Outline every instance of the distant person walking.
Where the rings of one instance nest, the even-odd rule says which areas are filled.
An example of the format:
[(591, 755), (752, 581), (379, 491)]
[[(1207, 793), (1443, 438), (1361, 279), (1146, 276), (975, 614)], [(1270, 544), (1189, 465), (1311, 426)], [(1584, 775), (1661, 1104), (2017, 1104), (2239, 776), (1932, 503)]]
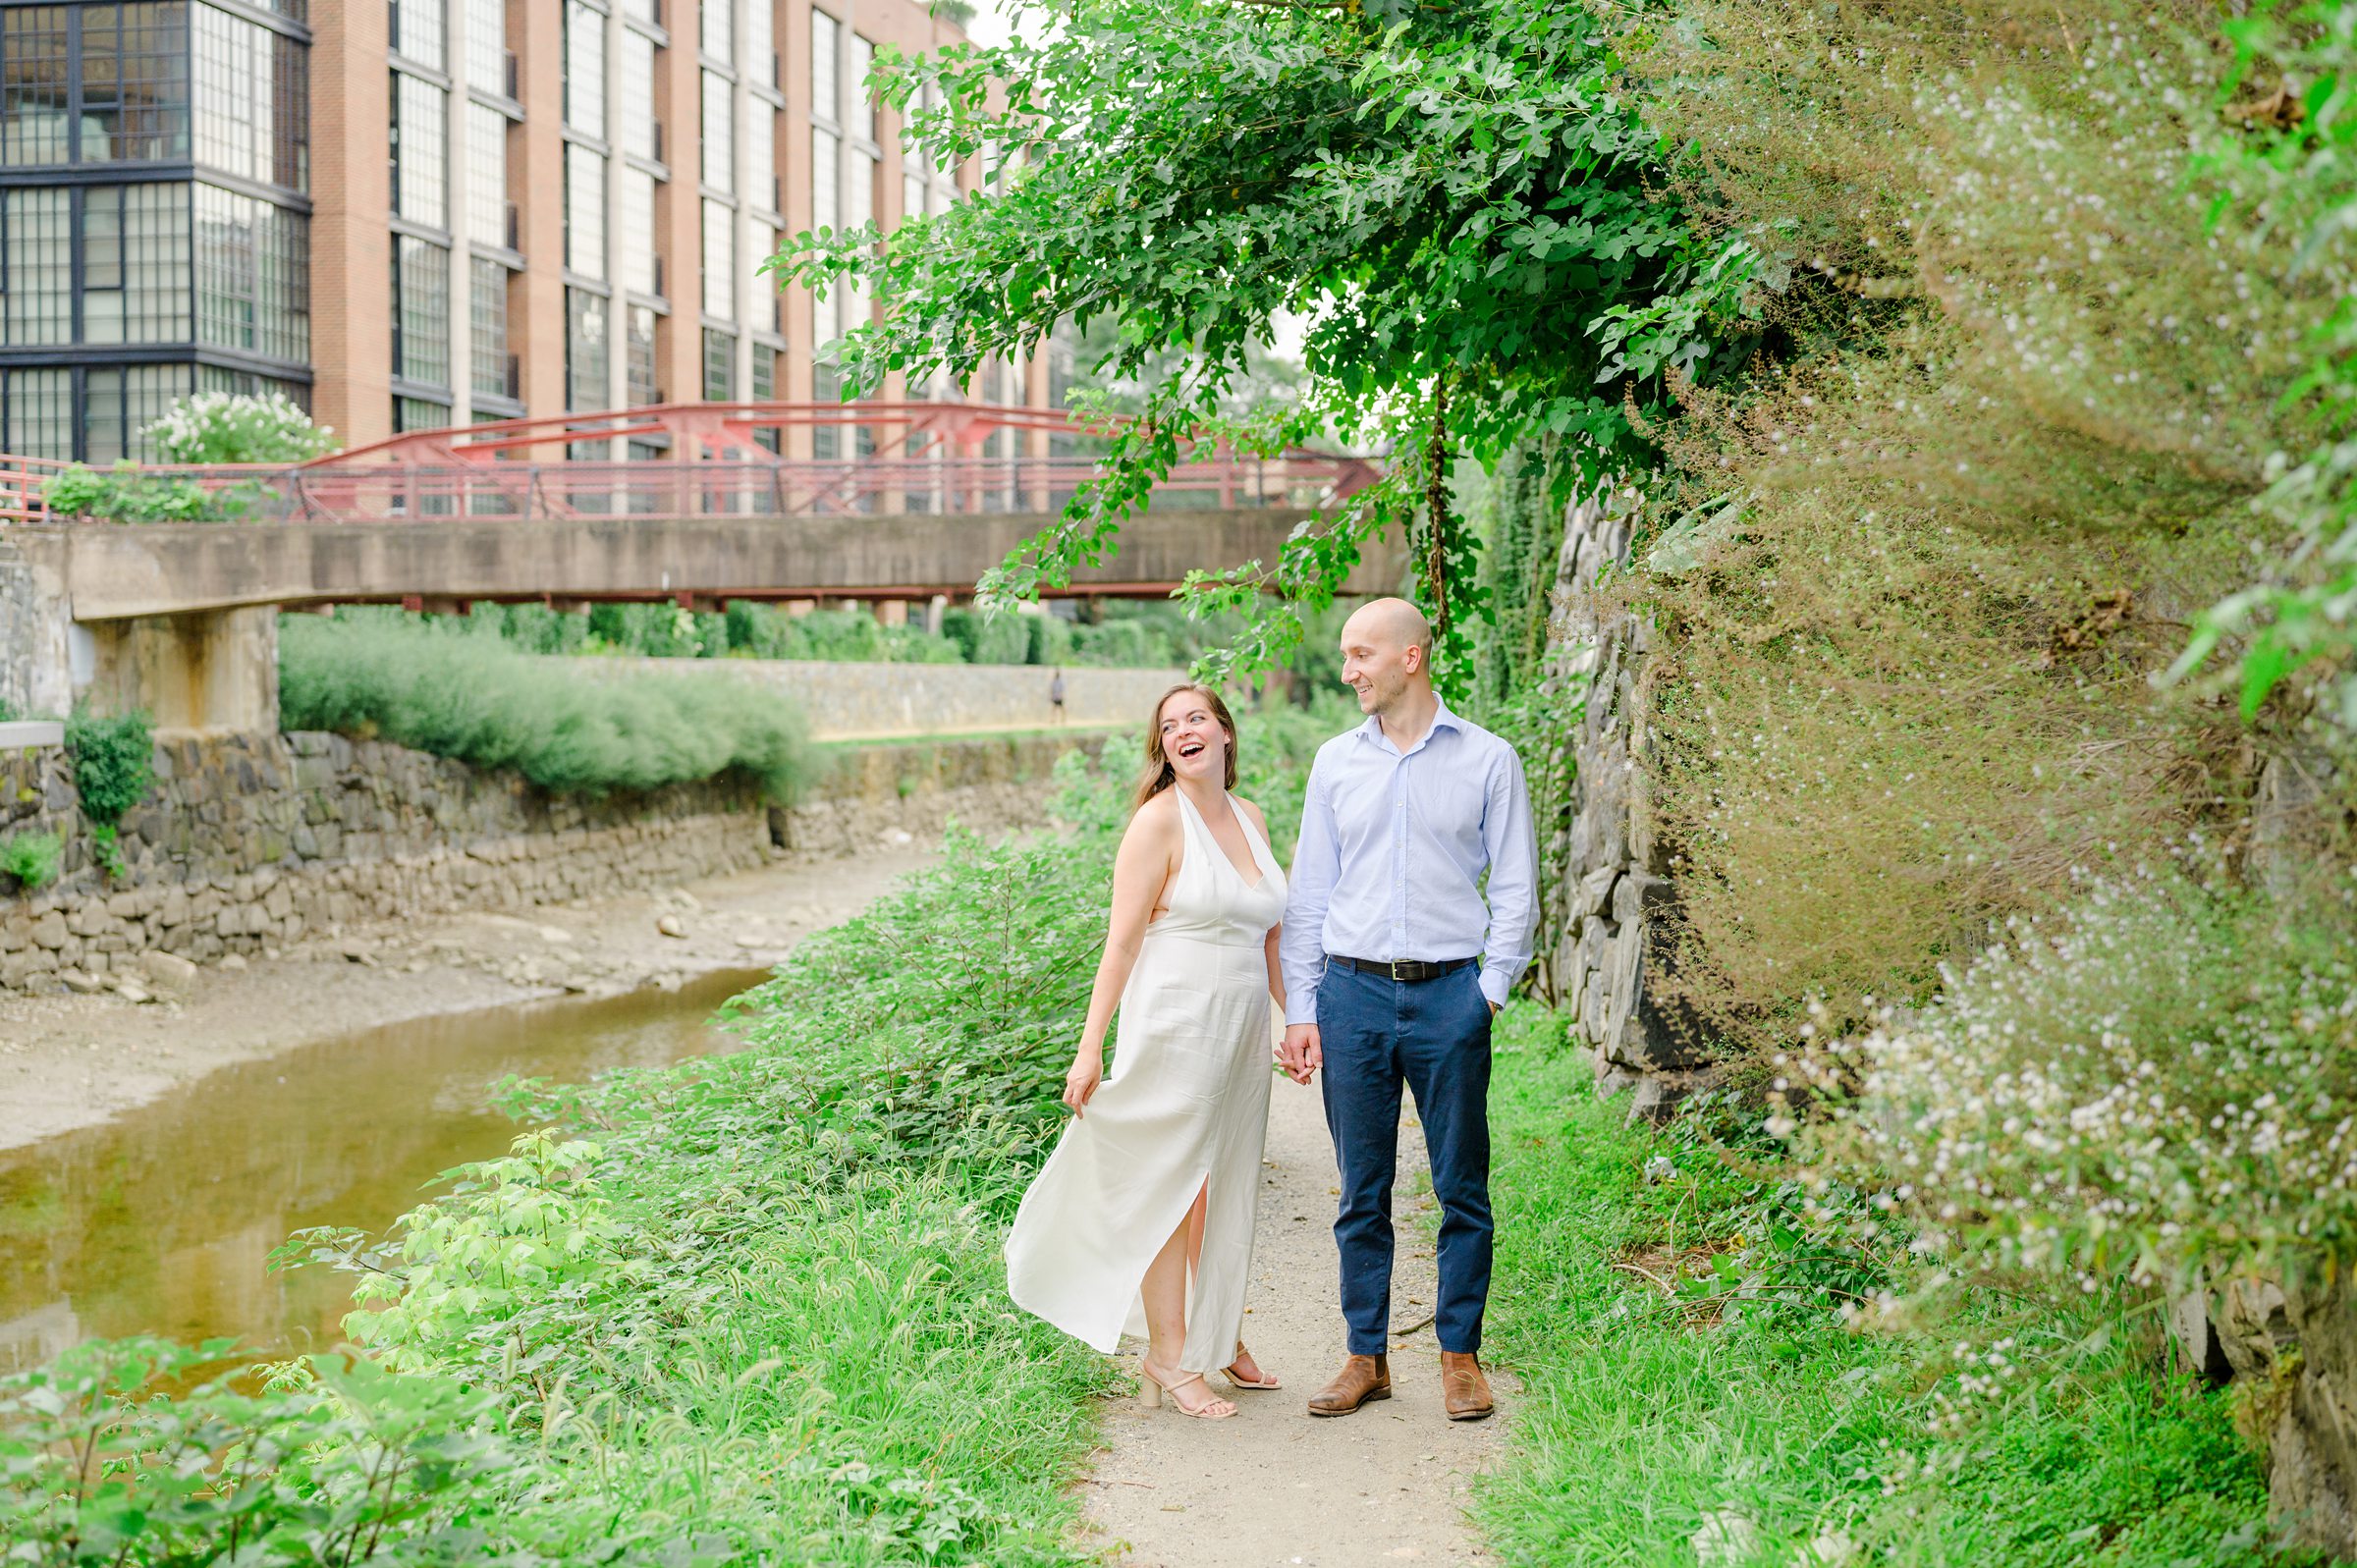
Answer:
[(1049, 689), (1049, 699), (1052, 707), (1053, 725), (1062, 726), (1067, 722), (1066, 702), (1067, 690), (1064, 672), (1059, 668), (1054, 671)]
[(1452, 713), (1432, 689), (1432, 627), (1410, 603), (1387, 598), (1359, 608), (1343, 629), (1343, 679), (1355, 689), (1366, 723), (1321, 747), (1312, 769), (1281, 937), (1287, 1025), (1279, 1060), (1299, 1083), (1324, 1070), (1323, 1102), (1343, 1179), (1336, 1232), (1348, 1355), (1340, 1375), (1308, 1402), (1312, 1416), (1340, 1417), (1392, 1393), (1387, 1355), (1395, 1231), (1392, 1211), (1401, 1089), (1412, 1091), (1426, 1135), (1434, 1193), (1442, 1206), (1435, 1317), (1446, 1415), (1454, 1422), (1490, 1416), (1494, 1400), (1478, 1360), (1495, 1231), (1488, 1187), (1491, 1021), (1530, 959), (1536, 921), (1536, 848), (1525, 782), (1516, 752), (1501, 738)]

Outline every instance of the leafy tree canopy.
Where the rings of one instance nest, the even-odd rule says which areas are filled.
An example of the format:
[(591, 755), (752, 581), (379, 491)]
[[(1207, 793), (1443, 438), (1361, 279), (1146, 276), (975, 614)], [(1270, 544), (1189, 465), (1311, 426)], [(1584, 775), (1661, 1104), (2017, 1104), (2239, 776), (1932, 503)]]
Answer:
[[(1610, 34), (1591, 14), (1548, 0), (1354, 0), (1170, 5), (1158, 0), (1033, 0), (1014, 42), (881, 58), (877, 83), (937, 158), (986, 157), (990, 189), (880, 241), (872, 231), (802, 235), (776, 266), (817, 288), (851, 274), (875, 287), (888, 309), (838, 347), (848, 393), (862, 396), (894, 371), (968, 379), (992, 359), (1033, 352), (1062, 321), (1118, 323), (1096, 376), (1144, 384), (1143, 417), (1113, 434), (1095, 484), (981, 584), (999, 602), (1068, 583), (1076, 565), (1097, 563), (1193, 434), (1212, 432), (1260, 453), (1322, 437), (1388, 447), (1390, 473), (1334, 519), (1304, 526), (1281, 557), (1190, 581), (1198, 606), (1233, 606), (1281, 595), (1230, 657), (1252, 667), (1280, 660), (1300, 637), (1300, 612), (1329, 602), (1370, 531), (1388, 522), (1403, 530), (1427, 603), (1447, 624), (1442, 669), (1462, 679), (1466, 617), (1480, 608), (1468, 531), (1450, 517), (1443, 475), (1460, 454), (1487, 463), (1534, 437), (1573, 438), (1601, 463), (1632, 440), (1630, 411), (1657, 399), (1665, 370), (1703, 377), (1740, 352), (1727, 326), (1748, 276), (1748, 250), (1695, 239), (1664, 187), (1665, 150), (1617, 89)], [(1286, 311), (1308, 320), (1301, 400), (1240, 419), (1223, 410), (1223, 395)]]

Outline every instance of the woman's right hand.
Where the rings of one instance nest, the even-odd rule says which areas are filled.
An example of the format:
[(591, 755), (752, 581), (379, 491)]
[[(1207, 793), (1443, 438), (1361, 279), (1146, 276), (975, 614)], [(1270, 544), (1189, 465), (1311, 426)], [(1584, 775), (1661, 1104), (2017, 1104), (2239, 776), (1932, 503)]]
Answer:
[(1099, 1086), (1102, 1076), (1101, 1052), (1090, 1051), (1077, 1055), (1067, 1076), (1061, 1101), (1078, 1116)]

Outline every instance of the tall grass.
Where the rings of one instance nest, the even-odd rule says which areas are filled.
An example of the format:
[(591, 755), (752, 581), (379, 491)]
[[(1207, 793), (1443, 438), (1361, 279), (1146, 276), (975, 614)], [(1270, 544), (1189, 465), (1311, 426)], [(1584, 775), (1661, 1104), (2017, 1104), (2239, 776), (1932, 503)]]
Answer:
[[(366, 1357), (292, 1366), (262, 1397), (220, 1388), (136, 1407), (123, 1398), (155, 1367), (185, 1370), (189, 1357), (150, 1346), (92, 1346), (28, 1377), (0, 1380), (0, 1532), (38, 1563), (220, 1561), (224, 1541), (267, 1535), (273, 1545), (239, 1562), (359, 1561), (339, 1543), (362, 1539), (389, 1559), (560, 1563), (1083, 1564), (1070, 1485), (1089, 1448), (1106, 1363), (1006, 1300), (1000, 1239), (1017, 1195), (1063, 1124), (1054, 1095), (1083, 1016), (1103, 924), (1126, 770), (1093, 771), (1068, 758), (1055, 807), (1069, 833), (1015, 844), (956, 837), (940, 862), (858, 917), (809, 942), (771, 979), (725, 1009), (745, 1050), (578, 1087), (511, 1085), (509, 1107), (538, 1124), (506, 1157), (463, 1167), (385, 1238), (315, 1230), (284, 1253), (356, 1270), (360, 1307), (345, 1325)], [(1341, 723), (1288, 711), (1277, 724), (1245, 723), (1246, 790), (1289, 833), (1310, 749)], [(131, 1462), (103, 1478), (79, 1463), (94, 1447)]]
[(1807, 1196), (1771, 1162), (1728, 1153), (1693, 1131), (1625, 1127), (1619, 1106), (1592, 1098), (1588, 1062), (1555, 1043), (1560, 1024), (1525, 1002), (1503, 1021), (1493, 1103), (1500, 1219), (1492, 1351), (1522, 1378), (1507, 1461), (1479, 1492), (1477, 1521), (1507, 1562), (1532, 1565), (2002, 1564), (2007, 1568), (2170, 1568), (2290, 1561), (2270, 1551), (2263, 1464), (2234, 1433), (2230, 1393), (2209, 1393), (2169, 1370), (2148, 1317), (2121, 1323), (2114, 1300), (2061, 1306), (1996, 1277), (1937, 1293), (1900, 1246), (1881, 1255), (1853, 1250), (1811, 1219)]
[(778, 697), (731, 682), (687, 682), (649, 677), (587, 680), (569, 663), (520, 654), (498, 637), (380, 619), (330, 620), (291, 617), (282, 622), (280, 643), (281, 727), (382, 738), (489, 769), (511, 769), (554, 793), (600, 794), (701, 781), (732, 772), (755, 783), (773, 799), (789, 799), (811, 770), (805, 729), (798, 712)]

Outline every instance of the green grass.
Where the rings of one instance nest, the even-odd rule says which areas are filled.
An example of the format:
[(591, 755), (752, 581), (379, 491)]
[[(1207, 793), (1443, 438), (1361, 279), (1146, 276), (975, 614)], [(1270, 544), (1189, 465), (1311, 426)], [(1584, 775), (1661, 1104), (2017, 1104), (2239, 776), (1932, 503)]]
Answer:
[[(1836, 1279), (1861, 1283), (1877, 1264), (1771, 1244), (1792, 1213), (1776, 1174), (1738, 1168), (1691, 1136), (1623, 1126), (1621, 1106), (1594, 1100), (1587, 1063), (1554, 1043), (1543, 1010), (1522, 1003), (1504, 1025), (1493, 1100), (1500, 1255), (1491, 1310), (1493, 1355), (1523, 1379), (1507, 1461), (1480, 1488), (1476, 1519), (1504, 1559), (1523, 1565), (1806, 1564), (1811, 1541), (1825, 1541), (1824, 1560), (2016, 1568), (2168, 1568), (2269, 1562), (2264, 1467), (2234, 1433), (2227, 1394), (2202, 1392), (2169, 1374), (2141, 1319), (1977, 1291), (1915, 1329), (1851, 1330), (1838, 1319)], [(1984, 1345), (2012, 1338), (2019, 1385), (1942, 1437), (1930, 1433), (1959, 1341)], [(1662, 1271), (1668, 1249), (1719, 1249), (1731, 1263), (1688, 1289), (1727, 1300), (1685, 1307), (1616, 1262)], [(1670, 1159), (1675, 1175), (1649, 1182), (1647, 1160)]]
[(809, 774), (805, 731), (798, 710), (779, 696), (730, 681), (692, 681), (655, 675), (587, 676), (579, 662), (524, 655), (490, 633), (371, 616), (352, 619), (281, 618), (281, 728), (375, 736), (484, 768), (510, 769), (553, 792), (588, 794), (643, 790), (734, 774), (749, 779), (774, 799), (789, 799)]

